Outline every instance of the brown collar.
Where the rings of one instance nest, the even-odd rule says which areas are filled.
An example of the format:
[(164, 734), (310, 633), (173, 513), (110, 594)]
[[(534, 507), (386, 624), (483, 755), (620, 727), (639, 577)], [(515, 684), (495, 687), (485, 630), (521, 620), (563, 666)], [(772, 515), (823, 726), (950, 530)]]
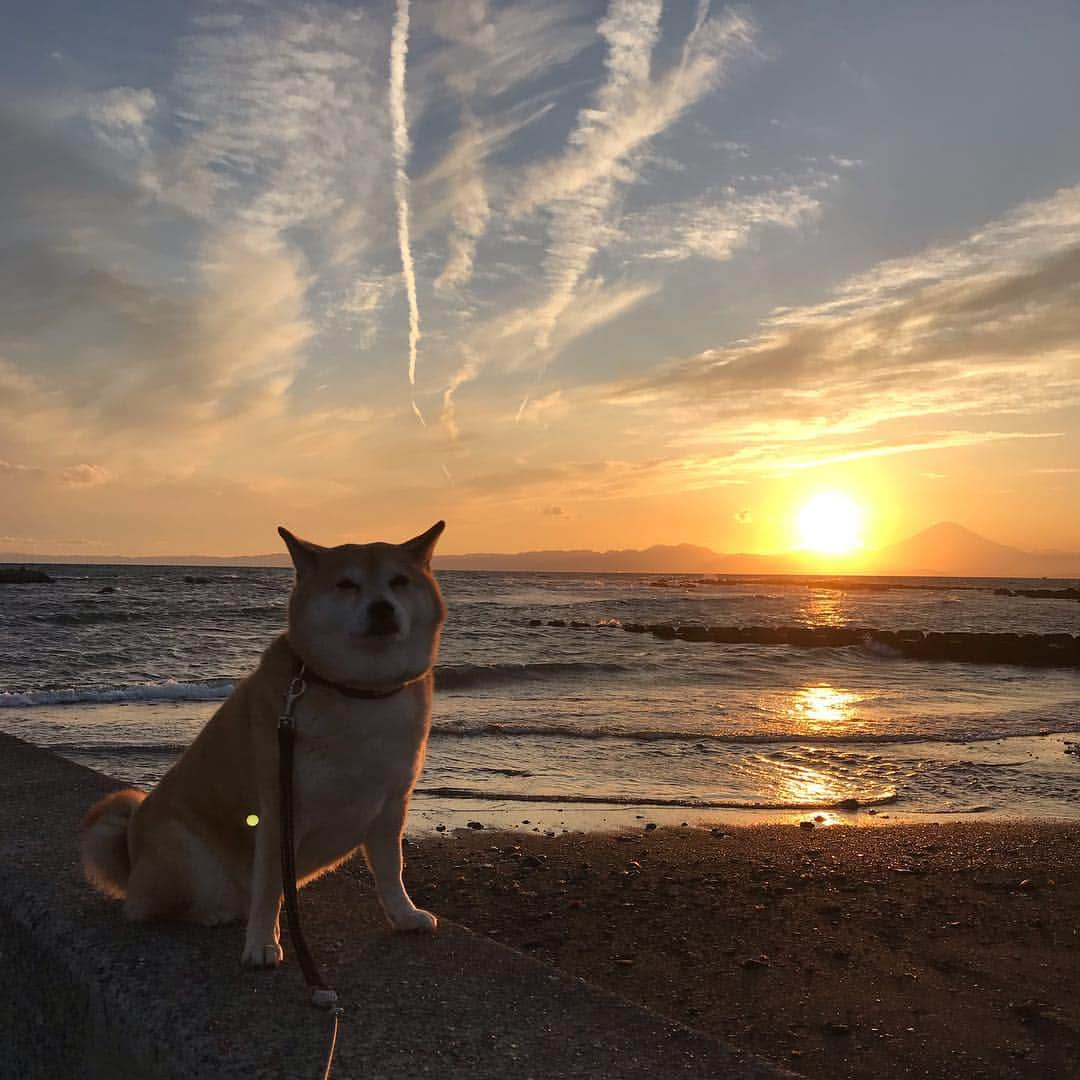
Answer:
[(352, 686), (330, 680), (318, 674), (299, 657), (289, 642), (285, 642), (293, 658), (294, 678), (299, 678), (302, 683), (320, 685), (349, 698), (370, 700), (387, 698), (396, 695), (410, 685), (411, 681), (401, 683), (387, 690), (377, 690)]
[(390, 697), (404, 690), (410, 683), (402, 683), (387, 690), (377, 690), (354, 687), (327, 679), (314, 672), (311, 668), (301, 664), (302, 677), (309, 684), (315, 684), (331, 689), (344, 696), (355, 699), (381, 699)]

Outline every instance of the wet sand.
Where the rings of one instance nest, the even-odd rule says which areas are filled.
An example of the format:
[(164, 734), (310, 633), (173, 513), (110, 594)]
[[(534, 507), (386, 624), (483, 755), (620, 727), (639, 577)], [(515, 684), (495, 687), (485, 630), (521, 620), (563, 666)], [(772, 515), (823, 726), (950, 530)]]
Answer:
[(620, 833), (532, 834), (524, 824), (517, 831), (459, 830), (407, 843), (407, 881), (417, 903), (636, 1002), (816, 1078), (853, 1077), (1063, 1077), (1080, 1075), (1080, 825), (1020, 822), (806, 828), (786, 824), (748, 828), (649, 827), (646, 822)]

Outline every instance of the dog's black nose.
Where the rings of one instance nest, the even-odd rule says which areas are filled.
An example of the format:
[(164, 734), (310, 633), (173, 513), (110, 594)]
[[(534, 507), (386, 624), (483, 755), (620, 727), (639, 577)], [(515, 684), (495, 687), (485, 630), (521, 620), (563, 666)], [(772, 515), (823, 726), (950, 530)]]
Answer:
[(398, 626), (394, 606), (386, 600), (377, 600), (370, 604), (368, 609), (369, 633), (378, 636), (386, 636), (397, 632)]

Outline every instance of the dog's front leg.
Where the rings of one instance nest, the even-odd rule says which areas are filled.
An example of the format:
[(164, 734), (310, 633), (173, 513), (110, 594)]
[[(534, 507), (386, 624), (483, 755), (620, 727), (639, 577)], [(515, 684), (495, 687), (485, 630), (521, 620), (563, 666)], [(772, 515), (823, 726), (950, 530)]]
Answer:
[(257, 828), (252, 868), (250, 906), (242, 962), (254, 967), (270, 967), (279, 965), (284, 957), (280, 942), (279, 914), (282, 901), (282, 883), (280, 857), (278, 814), (265, 807)]
[(407, 799), (390, 800), (372, 823), (363, 846), (366, 860), (374, 878), (377, 894), (386, 915), (395, 929), (405, 931), (434, 931), (438, 924), (434, 915), (415, 906), (407, 894), (402, 878), (403, 863), (401, 841), (407, 809)]

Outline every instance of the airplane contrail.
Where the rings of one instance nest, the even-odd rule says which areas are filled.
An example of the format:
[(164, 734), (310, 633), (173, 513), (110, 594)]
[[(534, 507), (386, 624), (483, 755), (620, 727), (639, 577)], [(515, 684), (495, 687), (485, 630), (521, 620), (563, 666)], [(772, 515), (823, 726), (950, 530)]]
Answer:
[[(406, 168), (409, 151), (409, 138), (406, 111), (405, 81), (410, 17), (410, 0), (396, 0), (396, 10), (391, 40), (389, 100), (394, 164), (394, 191), (397, 208), (398, 228), (398, 240), (409, 313), (409, 351), (408, 374), (410, 387), (415, 387), (417, 352), (420, 335), (420, 318), (417, 298), (416, 281), (410, 238), (409, 180)], [(420, 421), (425, 422), (414, 400), (411, 407)]]

